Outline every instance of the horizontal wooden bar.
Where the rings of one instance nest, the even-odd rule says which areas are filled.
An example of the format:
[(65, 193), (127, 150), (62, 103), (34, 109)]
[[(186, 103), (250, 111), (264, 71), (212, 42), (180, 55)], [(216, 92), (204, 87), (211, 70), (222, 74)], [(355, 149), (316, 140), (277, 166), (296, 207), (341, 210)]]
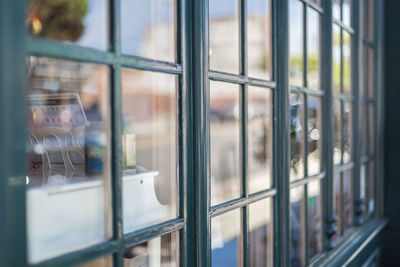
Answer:
[(320, 90), (311, 89), (303, 87), (294, 86), (290, 86), (290, 92), (293, 93), (304, 93), (308, 95), (321, 96), (325, 95), (324, 94), (324, 91)]
[(316, 175), (310, 176), (308, 176), (303, 178), (297, 179), (293, 181), (290, 182), (290, 188), (296, 187), (302, 185), (304, 185), (316, 180), (320, 180), (324, 178), (326, 175), (326, 173), (324, 172), (322, 172)]

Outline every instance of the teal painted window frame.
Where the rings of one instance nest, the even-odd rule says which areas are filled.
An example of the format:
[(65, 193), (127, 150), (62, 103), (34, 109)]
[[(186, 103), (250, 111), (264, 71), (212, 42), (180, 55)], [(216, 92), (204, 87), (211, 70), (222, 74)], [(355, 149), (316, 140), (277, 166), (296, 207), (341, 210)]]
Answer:
[[(302, 88), (290, 88), (288, 82), (288, 0), (276, 0), (272, 2), (273, 32), (273, 81), (250, 80), (247, 75), (246, 38), (241, 38), (241, 74), (233, 76), (209, 70), (208, 57), (208, 0), (177, 0), (177, 63), (150, 60), (134, 56), (121, 55), (120, 42), (120, 0), (109, 0), (109, 50), (105, 52), (52, 41), (39, 39), (28, 36), (25, 27), (26, 2), (8, 0), (0, 2), (0, 53), (1, 57), (0, 74), (0, 104), (1, 108), (0, 123), (5, 126), (0, 132), (0, 219), (0, 242), (0, 266), (28, 266), (26, 254), (25, 179), (26, 174), (24, 162), (25, 156), (25, 120), (26, 57), (30, 55), (43, 56), (107, 65), (111, 67), (110, 77), (112, 121), (112, 152), (113, 238), (109, 241), (30, 266), (70, 266), (90, 261), (106, 255), (113, 255), (114, 266), (123, 266), (123, 252), (125, 248), (174, 231), (180, 231), (180, 262), (182, 266), (210, 266), (211, 260), (210, 229), (211, 218), (233, 209), (242, 209), (243, 252), (243, 266), (249, 266), (248, 235), (248, 204), (274, 195), (274, 261), (276, 266), (290, 266), (289, 195), (291, 184), (289, 180), (289, 91), (298, 91), (308, 94), (309, 90)], [(121, 145), (120, 134), (122, 125), (121, 116), (121, 67), (175, 74), (179, 76), (179, 157), (180, 167), (179, 215), (176, 219), (126, 235), (122, 231), (122, 202)], [(274, 188), (249, 196), (246, 192), (246, 168), (242, 168), (242, 195), (239, 199), (213, 207), (210, 206), (209, 119), (209, 79), (241, 84), (242, 96), (246, 96), (246, 86), (252, 84), (274, 90)], [(309, 0), (298, 0), (323, 13), (322, 57), (323, 117), (323, 127), (326, 133), (323, 138), (323, 212), (324, 252), (311, 263), (316, 264), (325, 260), (335, 251), (340, 254), (340, 244), (332, 250), (329, 240), (334, 229), (334, 216), (331, 203), (334, 166), (332, 160), (333, 151), (332, 92), (332, 27), (333, 23), (332, 14), (332, 0), (323, 1), (322, 9)], [(358, 52), (361, 39), (359, 31), (360, 0), (354, 0), (354, 15), (353, 70), (358, 70)], [(382, 37), (382, 1), (376, 1), (376, 47), (375, 58), (381, 61)], [(363, 224), (354, 226), (354, 233), (358, 231), (365, 234), (378, 228), (379, 224), (374, 218)], [(246, 37), (246, 0), (240, 0), (240, 35)], [(355, 152), (354, 165), (355, 188), (359, 188), (358, 181), (361, 158)], [(353, 88), (358, 88), (358, 71), (352, 71)], [(382, 186), (375, 178), (379, 203), (382, 198)], [(354, 108), (359, 110), (359, 97), (357, 89), (354, 93)], [(375, 177), (382, 177), (381, 164), (377, 164)], [(357, 135), (358, 116), (354, 114), (353, 126)], [(376, 217), (381, 217), (381, 204), (377, 203)], [(383, 86), (376, 82), (376, 97)], [(246, 132), (242, 131), (242, 143), (246, 143)], [(348, 234), (341, 243), (346, 244), (352, 234)], [(375, 158), (381, 163), (381, 154), (376, 152)], [(380, 105), (381, 99), (377, 97), (376, 106)], [(375, 144), (380, 143), (379, 137), (375, 137)], [(375, 73), (382, 75), (376, 66)], [(242, 130), (247, 122), (242, 120)], [(356, 144), (353, 151), (360, 151)], [(309, 179), (305, 177), (303, 183), (308, 183)], [(245, 101), (242, 111), (245, 116)], [(358, 196), (359, 192), (354, 191), (354, 197)]]

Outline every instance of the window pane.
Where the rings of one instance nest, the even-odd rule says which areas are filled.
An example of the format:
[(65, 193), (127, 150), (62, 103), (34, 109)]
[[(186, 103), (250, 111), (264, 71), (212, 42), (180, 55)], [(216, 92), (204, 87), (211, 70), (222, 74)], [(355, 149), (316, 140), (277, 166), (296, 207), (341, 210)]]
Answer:
[(210, 68), (214, 70), (233, 73), (239, 73), (239, 22), (238, 7), (239, 5), (238, 0), (209, 0), (209, 43), (210, 49), (209, 53), (210, 59)]
[(111, 255), (107, 255), (109, 256), (102, 257), (98, 259), (82, 264), (81, 264), (76, 267), (112, 267), (113, 265), (113, 259)]
[(368, 147), (369, 155), (371, 155), (375, 154), (375, 109), (373, 104), (370, 104), (369, 106), (368, 117), (369, 123), (368, 121), (369, 133), (369, 143)]
[(254, 204), (249, 205), (249, 222), (250, 238), (249, 242), (250, 256), (250, 266), (255, 267), (273, 266), (273, 246), (274, 242), (273, 237), (273, 202), (272, 198), (268, 198), (254, 203)]
[(272, 78), (272, 27), (271, 4), (270, 0), (249, 0), (247, 3), (247, 23), (248, 65), (248, 72), (250, 77), (251, 77), (269, 80)]
[(353, 0), (343, 0), (342, 6), (343, 18), (343, 23), (348, 26), (351, 26), (352, 22), (352, 8)]
[(308, 68), (307, 73), (307, 87), (313, 89), (321, 89), (320, 77), (321, 73), (320, 63), (321, 51), (321, 26), (320, 21), (321, 21), (319, 13), (308, 7), (307, 26), (307, 59)]
[(125, 250), (124, 254), (124, 258), (123, 262), (125, 267), (142, 266), (155, 266), (168, 267), (179, 266), (179, 232), (174, 232), (150, 240), (146, 242), (140, 244), (129, 248)]
[(343, 35), (343, 92), (346, 94), (352, 94), (351, 81), (351, 74), (352, 76), (351, 67), (351, 42), (352, 44), (351, 36), (348, 32), (344, 31), (342, 31)]
[(272, 136), (273, 126), (273, 118), (272, 91), (269, 89), (249, 86), (248, 89), (248, 141), (248, 165), (249, 193), (254, 193), (268, 188), (272, 186), (272, 156), (273, 158), (272, 148), (273, 134)]
[(359, 78), (360, 97), (363, 98), (368, 97), (368, 84), (367, 80), (368, 76), (368, 59), (367, 57), (368, 53), (368, 49), (367, 44), (363, 43), (360, 47), (360, 57)]
[(332, 237), (332, 240), (335, 241), (342, 235), (342, 228), (343, 230), (342, 221), (342, 192), (341, 188), (342, 188), (341, 172), (335, 170), (333, 180), (333, 209), (334, 213), (337, 217), (337, 223), (336, 221), (337, 230), (336, 234)]
[(370, 161), (368, 164), (367, 177), (368, 187), (367, 185), (368, 191), (368, 201), (366, 207), (366, 212), (367, 214), (371, 214), (374, 212), (375, 200), (375, 182), (374, 165), (374, 161)]
[(321, 5), (321, 1), (323, 0), (310, 0), (310, 2), (315, 3), (319, 5)]
[(369, 140), (369, 136), (368, 129), (369, 131), (368, 122), (368, 117), (369, 119), (368, 112), (368, 104), (364, 103), (362, 103), (361, 108), (361, 112), (362, 138), (362, 156), (367, 156), (369, 151), (368, 148)]
[(174, 0), (121, 0), (121, 47), (122, 53), (132, 55), (144, 57), (159, 60), (174, 62), (176, 61), (176, 4)]
[(374, 53), (374, 49), (369, 47), (368, 50), (368, 73), (366, 69), (365, 71), (368, 76), (368, 94), (370, 98), (374, 99), (375, 97), (375, 74), (374, 70), (375, 66)]
[[(360, 167), (360, 199), (363, 199), (366, 203), (367, 201), (367, 166), (368, 165), (364, 164)], [(365, 205), (364, 207), (368, 206), (364, 204)]]
[(129, 232), (177, 217), (178, 207), (177, 170), (178, 166), (177, 147), (178, 140), (177, 105), (177, 78), (173, 75), (130, 69), (122, 69), (122, 104), (123, 126), (122, 138), (123, 152), (122, 156), (123, 160), (123, 204), (124, 233)]
[(322, 150), (322, 127), (321, 122), (322, 124), (321, 109), (322, 111), (321, 103), (321, 99), (318, 97), (314, 97), (308, 96), (308, 123), (307, 121), (308, 128), (308, 161), (307, 163), (308, 167), (308, 171), (307, 176), (318, 174), (321, 170), (322, 160), (321, 162)]
[(315, 256), (322, 251), (322, 211), (321, 200), (322, 202), (321, 193), (321, 185), (319, 180), (308, 183), (307, 189), (308, 188), (308, 239), (309, 245), (308, 243), (309, 253), (309, 259), (311, 259)]
[(108, 45), (108, 4), (106, 0), (61, 0), (57, 1), (47, 0), (29, 0), (27, 18), (27, 26), (29, 32), (32, 36), (64, 42), (97, 49), (106, 50)]
[(368, 39), (372, 41), (373, 43), (374, 39), (374, 34), (375, 18), (374, 14), (375, 10), (375, 0), (369, 0), (369, 6), (368, 23)]
[(361, 18), (362, 20), (360, 30), (361, 28), (361, 36), (366, 38), (367, 36), (367, 25), (368, 27), (367, 18), (367, 14), (368, 0), (361, 0), (361, 6), (362, 4), (361, 11)]
[(344, 231), (345, 231), (351, 227), (352, 227), (353, 223), (353, 184), (352, 171), (351, 169), (343, 172), (343, 217), (344, 215), (343, 221), (343, 225)]
[(295, 86), (303, 86), (303, 62), (304, 58), (303, 51), (303, 3), (297, 0), (290, 0), (289, 3), (289, 63), (290, 61), (289, 68), (289, 84)]
[(240, 196), (240, 186), (241, 182), (240, 167), (240, 107), (239, 103), (240, 93), (238, 85), (211, 81), (210, 84), (210, 132), (211, 156), (210, 160), (211, 164), (211, 204), (214, 205), (236, 198)]
[(340, 93), (341, 89), (341, 37), (341, 31), (339, 27), (335, 25), (333, 25), (333, 45), (332, 49), (333, 53), (333, 89), (334, 93)]
[(241, 248), (241, 231), (240, 227), (241, 225), (240, 221), (241, 217), (239, 209), (230, 212), (216, 217), (211, 220), (211, 250), (212, 248), (211, 256), (212, 266), (221, 267), (230, 267), (241, 266), (240, 261), (242, 253)]
[(29, 86), (27, 92), (28, 118), (27, 155), (27, 219), (29, 262), (33, 263), (65, 253), (84, 248), (103, 241), (111, 237), (110, 147), (109, 92), (109, 69), (105, 66), (39, 57), (30, 57), (28, 64)]
[(299, 94), (293, 94), (293, 92), (290, 96), (290, 168), (291, 166), (290, 175), (290, 179), (295, 179), (300, 178), (304, 176), (304, 113), (304, 104), (303, 95)]
[(338, 20), (342, 19), (341, 18), (341, 0), (333, 0), (333, 8), (332, 13), (333, 11), (333, 17)]
[(334, 164), (338, 164), (341, 163), (342, 150), (341, 143), (342, 136), (341, 135), (342, 124), (341, 105), (341, 101), (335, 98), (334, 103), (334, 118), (335, 116), (334, 123)]
[(304, 186), (300, 186), (290, 190), (290, 196), (291, 206), (290, 215), (291, 221), (290, 225), (291, 237), (291, 248), (290, 252), (291, 256), (291, 266), (297, 266), (295, 267), (305, 266), (305, 258), (306, 260), (305, 251), (305, 214), (304, 191)]
[(346, 163), (352, 160), (352, 146), (353, 142), (352, 137), (353, 139), (353, 133), (352, 128), (353, 130), (352, 123), (352, 104), (353, 103), (345, 101), (343, 107), (344, 105), (344, 116), (343, 120), (344, 134), (343, 139), (344, 137), (343, 143), (344, 141), (343, 162)]

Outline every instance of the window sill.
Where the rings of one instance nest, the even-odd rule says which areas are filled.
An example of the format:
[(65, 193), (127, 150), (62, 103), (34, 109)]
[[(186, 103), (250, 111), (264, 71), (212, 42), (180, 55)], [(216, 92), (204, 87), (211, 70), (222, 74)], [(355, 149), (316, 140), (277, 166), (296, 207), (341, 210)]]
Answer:
[(331, 250), (321, 255), (319, 259), (312, 263), (311, 266), (362, 266), (363, 261), (367, 260), (369, 255), (379, 246), (379, 242), (382, 232), (388, 221), (387, 218), (375, 218), (368, 221), (365, 224), (354, 229), (354, 231), (347, 236), (335, 247)]

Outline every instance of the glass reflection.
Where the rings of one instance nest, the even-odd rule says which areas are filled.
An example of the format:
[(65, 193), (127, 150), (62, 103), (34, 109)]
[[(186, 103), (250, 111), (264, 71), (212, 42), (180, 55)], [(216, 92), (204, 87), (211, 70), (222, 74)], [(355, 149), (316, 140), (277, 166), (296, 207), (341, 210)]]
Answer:
[(113, 260), (111, 255), (107, 255), (109, 256), (102, 257), (98, 259), (82, 264), (81, 264), (76, 267), (112, 267), (113, 265)]
[(352, 104), (353, 103), (345, 101), (343, 107), (344, 107), (343, 128), (344, 126), (343, 133), (344, 137), (343, 135), (344, 140), (343, 141), (344, 145), (343, 158), (343, 162), (346, 163), (352, 160), (352, 146), (353, 142), (352, 140), (353, 136), (352, 129)]
[(341, 137), (342, 122), (341, 105), (341, 101), (335, 98), (334, 103), (334, 164), (337, 164), (341, 163), (342, 152), (341, 141), (342, 135)]
[(124, 255), (123, 263), (125, 267), (136, 267), (153, 266), (168, 267), (179, 266), (179, 232), (174, 232), (150, 240), (146, 242), (140, 244), (129, 248), (125, 250)]
[(249, 242), (250, 256), (250, 266), (255, 267), (273, 266), (273, 200), (269, 198), (254, 203), (254, 204), (249, 205), (249, 222), (250, 238)]
[(124, 233), (177, 217), (177, 178), (178, 159), (177, 154), (177, 95), (176, 76), (172, 75), (131, 69), (122, 69), (122, 104), (123, 126), (122, 139), (123, 151), (122, 155), (123, 163), (123, 195)]
[(209, 52), (210, 60), (210, 69), (226, 72), (235, 73), (239, 73), (239, 19), (238, 10), (239, 4), (238, 0), (217, 0), (219, 1), (209, 0), (209, 44), (210, 48)]
[(304, 177), (304, 104), (303, 95), (299, 94), (291, 94), (290, 97), (290, 160), (290, 167), (291, 165), (290, 174), (290, 179), (295, 179)]
[(240, 133), (240, 107), (239, 103), (240, 93), (238, 85), (220, 82), (210, 81), (210, 134), (211, 156), (210, 160), (211, 164), (211, 204), (214, 205), (236, 198), (240, 196)]
[(333, 8), (332, 13), (333, 11), (333, 17), (338, 20), (341, 20), (341, 0), (333, 0)]
[(368, 65), (367, 54), (368, 48), (364, 42), (360, 47), (360, 64), (359, 71), (360, 97), (363, 98), (368, 97), (368, 84), (367, 80), (368, 74)]
[(309, 183), (307, 187), (308, 193), (308, 223), (307, 221), (308, 229), (308, 239), (309, 259), (311, 259), (315, 256), (322, 251), (322, 221), (321, 200), (322, 202), (321, 195), (321, 190), (320, 181), (318, 180)]
[(258, 78), (266, 80), (270, 80), (272, 77), (272, 25), (271, 6), (271, 1), (267, 0), (247, 0), (247, 23), (248, 65), (248, 72), (250, 77)]
[(312, 8), (308, 8), (307, 23), (307, 68), (308, 68), (307, 73), (307, 87), (311, 89), (321, 89), (320, 78), (320, 59), (321, 53), (320, 55), (321, 47), (321, 31), (320, 16), (318, 12), (313, 10)]
[(322, 109), (321, 104), (321, 100), (319, 97), (315, 97), (309, 96), (308, 99), (308, 119), (307, 123), (308, 129), (308, 153), (307, 158), (308, 156), (307, 166), (308, 171), (307, 176), (318, 174), (321, 170), (321, 166), (322, 162), (321, 160), (322, 152), (322, 138), (321, 111)]
[(361, 31), (361, 36), (366, 38), (367, 36), (368, 29), (367, 16), (367, 8), (368, 0), (361, 0), (361, 6), (362, 4), (361, 11), (361, 20), (362, 20), (360, 29)]
[(121, 0), (121, 49), (123, 54), (134, 55), (158, 60), (162, 60), (172, 62), (176, 62), (176, 4), (174, 0)]
[(323, 0), (310, 0), (310, 2), (315, 3), (319, 5), (321, 5), (321, 1)]
[(305, 261), (306, 257), (305, 252), (305, 214), (304, 191), (304, 186), (300, 186), (290, 190), (290, 199), (291, 203), (290, 208), (290, 216), (291, 220), (290, 224), (291, 238), (291, 248), (290, 252), (291, 256), (291, 266), (296, 267), (305, 266)]
[(352, 227), (353, 221), (353, 195), (352, 170), (347, 170), (343, 172), (343, 217), (344, 215), (343, 222), (343, 232), (344, 232), (351, 227)]
[(343, 230), (342, 223), (342, 191), (341, 189), (342, 185), (341, 174), (338, 170), (334, 172), (333, 183), (333, 209), (334, 213), (337, 217), (337, 223), (336, 221), (337, 230), (336, 234), (332, 237), (332, 241), (336, 241), (342, 234), (342, 228)]
[(28, 63), (29, 86), (27, 92), (28, 117), (27, 153), (27, 217), (29, 261), (32, 263), (95, 244), (103, 241), (111, 236), (110, 178), (110, 124), (108, 67), (97, 65), (40, 57), (30, 57)]
[(342, 20), (345, 25), (350, 26), (351, 26), (352, 22), (352, 4), (353, 0), (343, 0), (342, 6), (343, 18)]
[(366, 164), (363, 164), (360, 168), (360, 199), (363, 199), (364, 201), (364, 207), (366, 207), (365, 203), (367, 203), (367, 176), (366, 178), (367, 173), (367, 169)]
[(254, 193), (271, 187), (272, 183), (272, 137), (273, 126), (272, 101), (272, 92), (270, 89), (248, 86), (248, 109), (247, 113), (248, 119), (248, 165), (249, 193)]
[(333, 63), (333, 87), (334, 93), (340, 93), (341, 91), (341, 62), (341, 32), (340, 28), (338, 26), (334, 24), (333, 27), (333, 44), (332, 48), (333, 58), (332, 57)]
[(233, 211), (216, 217), (211, 220), (211, 258), (212, 266), (221, 267), (230, 267), (241, 266), (240, 261), (242, 253), (241, 250), (241, 234), (240, 225), (241, 227), (240, 218), (240, 210), (237, 209)]
[(351, 69), (351, 45), (352, 39), (351, 41), (351, 36), (348, 32), (344, 31), (342, 31), (343, 37), (343, 92), (346, 94), (350, 94), (352, 93), (351, 84), (351, 74), (352, 76)]
[(26, 21), (28, 31), (32, 36), (59, 41), (76, 44), (82, 46), (103, 50), (107, 50), (108, 38), (108, 1), (104, 0), (60, 0), (56, 1), (48, 0), (29, 0), (28, 7), (28, 11)]
[(368, 123), (369, 141), (368, 148), (369, 155), (371, 155), (375, 154), (375, 116), (374, 111), (375, 113), (375, 108), (373, 104), (371, 104), (369, 105), (368, 118), (369, 122)]
[(297, 0), (290, 0), (289, 5), (289, 84), (295, 86), (303, 86), (303, 62), (304, 58), (303, 51), (303, 3)]

